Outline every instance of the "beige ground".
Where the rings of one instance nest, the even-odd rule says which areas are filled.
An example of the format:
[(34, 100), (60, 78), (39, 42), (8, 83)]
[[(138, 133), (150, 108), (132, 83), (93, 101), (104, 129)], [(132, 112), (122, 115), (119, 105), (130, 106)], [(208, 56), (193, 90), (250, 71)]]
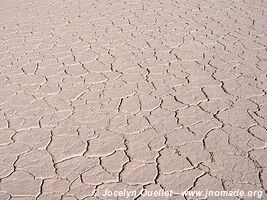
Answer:
[[(267, 190), (267, 55), (266, 51), (267, 43), (267, 4), (265, 0), (124, 0), (0, 0), (0, 7), (0, 200), (86, 200), (107, 199), (102, 196), (92, 197), (92, 191), (97, 188), (101, 193), (107, 189), (114, 191), (126, 189), (133, 190), (144, 188), (155, 191), (161, 188), (179, 193), (171, 197), (145, 197), (139, 196), (134, 199), (179, 200), (185, 198), (178, 194), (184, 190)], [(211, 197), (207, 200), (220, 199), (256, 199), (256, 197), (233, 198), (229, 197)], [(127, 197), (117, 197), (121, 200)]]

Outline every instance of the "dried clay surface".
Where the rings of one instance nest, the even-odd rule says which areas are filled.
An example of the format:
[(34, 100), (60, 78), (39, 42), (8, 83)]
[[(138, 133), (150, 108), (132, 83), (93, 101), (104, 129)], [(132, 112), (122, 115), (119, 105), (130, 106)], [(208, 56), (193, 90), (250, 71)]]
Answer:
[[(238, 189), (245, 191), (264, 191), (262, 199), (266, 199), (267, 179), (267, 37), (267, 2), (263, 0), (45, 0), (0, 0), (0, 200), (99, 200), (110, 199), (125, 200), (125, 196), (102, 197), (93, 191), (118, 190), (139, 190), (143, 189), (173, 191), (173, 196), (147, 197), (141, 195), (127, 198), (139, 200), (153, 199), (160, 200), (193, 200), (202, 198), (181, 196), (180, 191), (209, 190), (229, 191)], [(257, 197), (242, 197), (208, 197), (207, 200), (255, 200)]]

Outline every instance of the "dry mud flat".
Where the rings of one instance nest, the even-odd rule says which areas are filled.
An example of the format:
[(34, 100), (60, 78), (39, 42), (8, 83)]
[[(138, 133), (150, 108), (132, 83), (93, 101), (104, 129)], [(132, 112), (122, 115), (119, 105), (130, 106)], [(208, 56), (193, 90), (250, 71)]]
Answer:
[[(1, 0), (0, 7), (0, 157), (0, 200), (43, 200), (150, 199), (162, 200), (201, 199), (196, 197), (182, 197), (181, 191), (225, 191), (264, 192), (261, 194), (217, 197), (210, 195), (205, 200), (266, 199), (267, 179), (267, 76), (266, 30), (267, 30), (266, 1), (254, 0), (204, 0), (192, 1), (156, 0), (98, 0), (35, 0)], [(153, 196), (139, 194), (134, 196), (134, 191), (142, 191)]]

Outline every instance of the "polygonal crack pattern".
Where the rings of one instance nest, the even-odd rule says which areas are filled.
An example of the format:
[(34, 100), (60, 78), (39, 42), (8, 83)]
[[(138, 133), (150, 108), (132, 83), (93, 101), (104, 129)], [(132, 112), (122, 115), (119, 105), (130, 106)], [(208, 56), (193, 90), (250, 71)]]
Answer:
[[(174, 191), (174, 197), (158, 197), (157, 200), (189, 199), (178, 195), (183, 190), (267, 190), (267, 95), (267, 78), (266, 1), (246, 0), (178, 0), (160, 0), (156, 1), (142, 0), (108, 0), (104, 1), (92, 0), (46, 0), (31, 1), (1, 0), (0, 7), (1, 28), (0, 66), (0, 200), (89, 200), (106, 198), (95, 195), (94, 190), (136, 190), (145, 189), (156, 190), (161, 189)], [(247, 197), (229, 198), (223, 197), (219, 199), (251, 199)], [(146, 197), (138, 196), (131, 199), (147, 199)], [(125, 199), (125, 197), (110, 197), (109, 199)]]

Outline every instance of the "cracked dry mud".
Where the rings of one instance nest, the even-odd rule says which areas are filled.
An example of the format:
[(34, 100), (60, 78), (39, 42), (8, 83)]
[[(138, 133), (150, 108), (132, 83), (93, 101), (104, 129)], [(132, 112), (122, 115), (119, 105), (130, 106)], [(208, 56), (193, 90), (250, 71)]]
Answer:
[[(144, 188), (154, 190), (163, 189), (178, 192), (182, 190), (267, 190), (267, 54), (267, 32), (266, 1), (254, 0), (178, 0), (139, 0), (63, 0), (39, 1), (13, 0), (7, 1), (1, 0), (0, 13), (1, 24), (0, 71), (0, 200), (93, 200), (106, 198), (91, 195), (94, 189), (125, 189), (132, 190)], [(138, 196), (134, 199), (180, 200), (186, 198), (177, 195), (170, 197), (158, 197), (151, 198)], [(221, 197), (220, 199), (255, 199), (255, 197)], [(208, 200), (218, 199), (210, 196)], [(121, 200), (126, 197), (112, 198)]]

